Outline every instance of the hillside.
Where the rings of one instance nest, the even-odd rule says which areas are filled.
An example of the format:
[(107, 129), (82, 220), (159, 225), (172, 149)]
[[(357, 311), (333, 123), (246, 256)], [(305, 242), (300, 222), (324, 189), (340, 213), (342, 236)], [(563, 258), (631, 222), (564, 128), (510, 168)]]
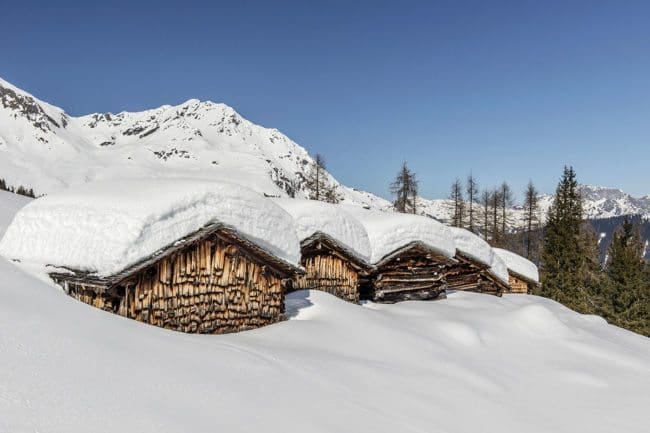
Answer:
[[(320, 292), (295, 292), (286, 300), (287, 321), (253, 331), (222, 336), (181, 334), (128, 320), (82, 304), (0, 258), (0, 432), (34, 431), (45, 432), (132, 431), (144, 432), (233, 431), (300, 432), (364, 431), (383, 432), (566, 432), (647, 432), (647, 408), (650, 403), (650, 339), (607, 325), (599, 318), (577, 314), (552, 301), (528, 295), (491, 296), (457, 292), (444, 301), (354, 305)], [(14, 212), (27, 200), (0, 191), (0, 237)]]
[[(0, 78), (0, 178), (4, 178), (10, 186), (24, 185), (34, 189), (37, 194), (43, 194), (68, 186), (97, 180), (133, 177), (189, 177), (229, 181), (236, 177), (238, 182), (268, 195), (306, 197), (304, 179), (313, 161), (306, 150), (275, 129), (264, 128), (245, 119), (228, 105), (193, 99), (175, 106), (167, 105), (143, 112), (97, 113), (79, 117), (70, 116), (62, 109), (42, 101)], [(336, 185), (345, 202), (375, 207), (386, 207), (389, 203), (374, 195), (343, 186), (328, 174), (330, 182)]]

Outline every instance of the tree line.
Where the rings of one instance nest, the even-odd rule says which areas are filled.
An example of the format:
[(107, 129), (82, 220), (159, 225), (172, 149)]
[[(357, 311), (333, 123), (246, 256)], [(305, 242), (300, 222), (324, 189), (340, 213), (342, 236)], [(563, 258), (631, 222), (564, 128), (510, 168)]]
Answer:
[(36, 197), (34, 192), (32, 188), (27, 188), (20, 185), (16, 188), (17, 187), (10, 186), (6, 183), (5, 179), (0, 178), (0, 190), (2, 190), (21, 195), (29, 197), (34, 198)]
[[(538, 264), (541, 277), (541, 284), (536, 294), (553, 299), (580, 313), (601, 315), (610, 323), (650, 337), (650, 265), (644, 260), (646, 245), (641, 235), (639, 224), (626, 217), (621, 225), (615, 232), (604, 263), (600, 262), (599, 239), (590, 223), (586, 220), (576, 174), (572, 167), (565, 167), (546, 217), (546, 224), (542, 225), (539, 202), (539, 192), (530, 180), (524, 191), (523, 216), (522, 226), (517, 230), (511, 229), (511, 209), (514, 201), (512, 189), (505, 180), (499, 186), (480, 190), (476, 176), (470, 173), (464, 184), (458, 177), (452, 184), (449, 198), (451, 218), (448, 224), (465, 228), (481, 236), (493, 246), (503, 247), (514, 251)], [(417, 212), (418, 179), (404, 162), (395, 179), (390, 185), (396, 211), (413, 213)]]

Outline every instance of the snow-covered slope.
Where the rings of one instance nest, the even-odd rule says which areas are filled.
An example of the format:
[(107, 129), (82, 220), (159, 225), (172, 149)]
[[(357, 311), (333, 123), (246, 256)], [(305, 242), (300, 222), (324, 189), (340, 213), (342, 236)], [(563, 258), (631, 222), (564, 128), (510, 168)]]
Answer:
[[(34, 189), (37, 194), (49, 193), (67, 186), (97, 180), (130, 177), (190, 177), (237, 182), (268, 195), (305, 197), (304, 179), (313, 161), (307, 151), (277, 130), (261, 127), (245, 119), (228, 105), (193, 99), (175, 106), (168, 105), (142, 112), (98, 113), (80, 117), (69, 116), (61, 109), (44, 102), (0, 79), (0, 176), (13, 186), (23, 185)], [(372, 194), (345, 187), (330, 176), (346, 203), (379, 207), (388, 207), (388, 202)]]
[[(296, 292), (287, 297), (287, 321), (250, 332), (222, 336), (188, 335), (152, 327), (92, 308), (37, 280), (0, 257), (0, 432), (201, 432), (216, 431), (315, 432), (434, 432), (573, 433), (577, 431), (643, 433), (648, 431), (647, 409), (650, 405), (650, 339), (605, 324), (601, 319), (577, 314), (552, 301), (525, 295), (506, 295), (502, 298), (470, 293), (456, 293), (439, 302), (409, 302), (393, 305), (353, 305), (321, 292)], [(8, 221), (23, 203), (0, 191), (0, 221)]]

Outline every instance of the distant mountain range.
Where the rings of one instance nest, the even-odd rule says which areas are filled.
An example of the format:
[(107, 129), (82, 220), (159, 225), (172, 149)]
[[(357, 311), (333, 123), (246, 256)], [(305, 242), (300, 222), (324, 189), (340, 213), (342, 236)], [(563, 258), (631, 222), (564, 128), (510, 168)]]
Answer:
[[(588, 219), (603, 219), (628, 215), (637, 215), (646, 220), (650, 220), (650, 196), (636, 198), (619, 189), (587, 185), (580, 185), (580, 190), (582, 195), (585, 215)], [(418, 201), (422, 213), (436, 218), (444, 222), (450, 222), (453, 214), (453, 201), (446, 199), (438, 199), (430, 200), (422, 198)], [(540, 218), (544, 219), (553, 201), (553, 195), (544, 194), (539, 196)], [(521, 227), (523, 223), (523, 207), (515, 206), (510, 211), (512, 227)]]
[[(0, 176), (9, 186), (33, 188), (37, 194), (48, 193), (67, 186), (102, 179), (133, 177), (195, 177), (232, 181), (243, 184), (268, 195), (307, 197), (305, 178), (313, 161), (308, 151), (277, 130), (263, 127), (246, 120), (232, 108), (224, 104), (193, 99), (175, 106), (166, 105), (142, 112), (98, 113), (78, 117), (70, 116), (62, 109), (42, 101), (0, 78)], [(616, 217), (630, 213), (650, 219), (650, 196), (635, 198), (618, 189), (582, 185), (586, 215), (593, 219)], [(345, 186), (328, 174), (330, 182), (337, 186), (344, 202), (372, 208), (388, 210), (392, 207), (389, 201), (373, 194)], [(418, 200), (419, 212), (447, 222), (451, 219), (451, 201), (443, 199), (428, 200), (423, 198)], [(522, 225), (522, 208), (516, 207), (511, 210), (513, 228)], [(540, 199), (541, 217), (545, 215), (552, 201), (552, 195), (542, 195)]]

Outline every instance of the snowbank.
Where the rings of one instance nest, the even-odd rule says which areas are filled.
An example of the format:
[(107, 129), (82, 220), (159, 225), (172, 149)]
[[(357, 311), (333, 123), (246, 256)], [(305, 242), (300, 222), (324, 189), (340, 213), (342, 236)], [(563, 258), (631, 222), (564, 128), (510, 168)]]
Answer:
[(288, 263), (296, 265), (300, 264), (300, 249), (291, 216), (274, 203), (255, 192), (235, 184), (183, 179), (147, 179), (88, 184), (34, 200), (18, 212), (0, 243), (0, 255), (38, 266), (51, 265), (92, 272), (100, 276), (108, 276), (116, 273), (210, 223), (221, 223), (234, 229), (241, 235)]
[(318, 291), (291, 293), (286, 300), (290, 320), (250, 332), (221, 336), (181, 334), (131, 321), (82, 304), (31, 278), (0, 257), (0, 432), (118, 432), (161, 433), (222, 431), (284, 433), (302, 432), (325, 433), (349, 431), (383, 433), (407, 432), (600, 433), (647, 433), (650, 401), (650, 340), (573, 312), (552, 301), (526, 295), (497, 297), (457, 292), (444, 301), (357, 306)]
[(488, 271), (504, 283), (508, 284), (508, 275), (507, 268), (504, 261), (497, 255), (489, 244), (478, 236), (470, 231), (462, 228), (454, 227), (449, 227), (454, 239), (454, 242), (457, 250), (464, 255), (490, 267)]
[(413, 242), (420, 242), (435, 251), (451, 259), (455, 254), (455, 247), (453, 236), (448, 227), (430, 218), (418, 215), (376, 211), (354, 206), (344, 205), (344, 209), (355, 217), (365, 227), (371, 246), (371, 263), (375, 264), (394, 251)]
[(519, 255), (507, 250), (498, 248), (493, 248), (496, 254), (503, 259), (508, 269), (526, 278), (535, 282), (539, 282), (539, 278), (538, 269), (536, 265), (530, 261)]
[(313, 200), (287, 199), (274, 199), (273, 201), (294, 217), (296, 233), (301, 241), (319, 232), (331, 237), (364, 262), (369, 262), (371, 251), (368, 236), (363, 225), (340, 206)]
[[(0, 258), (0, 432), (80, 433), (110, 431), (166, 433), (216, 431), (286, 433), (298, 432), (327, 433), (343, 431), (390, 433), (406, 431), (472, 433), (479, 431), (510, 433), (647, 432), (650, 401), (650, 339), (606, 324), (602, 319), (578, 314), (552, 301), (527, 295), (497, 297), (456, 292), (443, 301), (354, 305), (319, 291), (291, 293), (285, 305), (290, 320), (249, 332), (218, 336), (181, 334), (132, 321), (77, 302)], [(21, 203), (0, 206), (0, 217), (9, 220)]]

